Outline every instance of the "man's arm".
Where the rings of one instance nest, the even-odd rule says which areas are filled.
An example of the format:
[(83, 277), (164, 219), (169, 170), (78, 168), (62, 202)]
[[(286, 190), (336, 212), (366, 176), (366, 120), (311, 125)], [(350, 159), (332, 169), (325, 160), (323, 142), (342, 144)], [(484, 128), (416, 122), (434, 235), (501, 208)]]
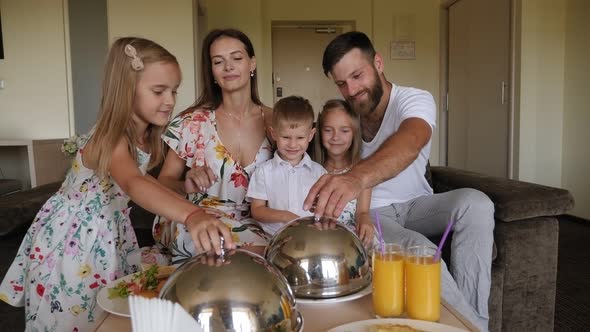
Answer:
[(339, 216), (347, 202), (359, 196), (362, 190), (372, 188), (376, 185), (396, 176), (415, 160), (423, 147), (429, 142), (432, 132), (430, 125), (424, 120), (420, 118), (408, 118), (402, 122), (397, 131), (383, 143), (374, 154), (358, 163), (350, 172), (339, 175), (323, 175), (311, 189), (304, 203), (304, 208), (309, 209), (317, 197), (315, 216)]
[(422, 148), (429, 142), (432, 132), (430, 125), (424, 120), (420, 118), (408, 118), (402, 122), (398, 130), (382, 144), (378, 150), (371, 156), (361, 161), (353, 168), (349, 174), (359, 179), (361, 183), (361, 189), (367, 189), (372, 188), (376, 185), (381, 183), (394, 177), (408, 167), (418, 156)]

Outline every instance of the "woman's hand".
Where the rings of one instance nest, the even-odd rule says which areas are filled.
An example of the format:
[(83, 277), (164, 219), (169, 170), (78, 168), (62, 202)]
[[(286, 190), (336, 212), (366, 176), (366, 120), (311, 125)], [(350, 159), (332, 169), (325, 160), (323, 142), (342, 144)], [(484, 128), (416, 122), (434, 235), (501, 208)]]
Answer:
[(214, 173), (212, 169), (206, 165), (202, 166), (196, 166), (191, 169), (186, 173), (184, 185), (184, 189), (187, 194), (198, 192), (205, 192), (209, 188), (217, 181), (217, 177)]
[(202, 210), (202, 212), (196, 213), (189, 216), (185, 223), (185, 226), (189, 232), (195, 245), (197, 252), (207, 252), (213, 249), (217, 255), (221, 255), (221, 236), (224, 240), (224, 248), (230, 250), (235, 249), (235, 245), (232, 240), (231, 232), (228, 227), (216, 218)]

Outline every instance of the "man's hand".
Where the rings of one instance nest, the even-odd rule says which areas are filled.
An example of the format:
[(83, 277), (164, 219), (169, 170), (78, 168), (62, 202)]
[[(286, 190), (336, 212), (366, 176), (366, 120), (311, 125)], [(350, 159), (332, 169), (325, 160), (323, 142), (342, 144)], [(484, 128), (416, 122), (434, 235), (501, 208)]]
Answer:
[(326, 216), (336, 218), (337, 219), (348, 202), (358, 197), (360, 193), (363, 189), (361, 180), (350, 172), (337, 175), (326, 174), (321, 177), (312, 187), (307, 197), (304, 202), (304, 209), (308, 210), (313, 207), (315, 216), (318, 217)]

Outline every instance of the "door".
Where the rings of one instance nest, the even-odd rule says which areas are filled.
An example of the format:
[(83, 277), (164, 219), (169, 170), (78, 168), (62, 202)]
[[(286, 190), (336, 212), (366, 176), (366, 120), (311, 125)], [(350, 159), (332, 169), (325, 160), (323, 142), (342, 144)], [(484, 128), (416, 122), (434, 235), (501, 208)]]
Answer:
[(507, 177), (509, 164), (509, 89), (508, 85), (510, 77), (510, 0), (459, 0), (449, 7), (448, 101), (447, 158), (449, 166), (496, 176)]
[(316, 116), (327, 99), (342, 98), (333, 81), (323, 74), (322, 63), (323, 52), (328, 43), (339, 34), (350, 29), (341, 26), (327, 27), (287, 25), (281, 26), (272, 26), (273, 89), (273, 102), (290, 95), (298, 95), (308, 99), (313, 107)]
[(107, 16), (107, 0), (69, 0), (68, 5), (71, 67), (74, 120), (75, 133), (80, 134), (87, 133), (97, 121), (101, 100), (101, 87), (104, 65), (109, 46)]

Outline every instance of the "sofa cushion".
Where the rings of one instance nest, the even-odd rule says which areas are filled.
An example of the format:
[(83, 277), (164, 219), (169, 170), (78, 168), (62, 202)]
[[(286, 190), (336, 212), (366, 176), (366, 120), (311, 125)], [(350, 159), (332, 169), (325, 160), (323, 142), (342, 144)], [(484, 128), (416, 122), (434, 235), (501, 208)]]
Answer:
[(432, 180), (432, 176), (431, 167), (429, 161), (428, 161), (426, 166), (425, 169), (425, 175), (424, 173), (425, 178), (427, 181), (430, 187), (434, 189), (433, 183)]
[(0, 197), (5, 195), (8, 194), (19, 191), (22, 189), (22, 182), (18, 180), (14, 179), (0, 179)]
[(443, 192), (460, 188), (471, 188), (479, 190), (486, 194), (494, 203), (495, 209), (495, 218), (506, 222), (543, 216), (551, 216), (563, 214), (572, 208), (574, 204), (574, 198), (568, 190), (531, 183), (503, 178), (447, 167), (438, 167), (431, 167), (435, 192)]
[(61, 182), (55, 182), (34, 188), (30, 190), (22, 191), (0, 197), (0, 236), (5, 235), (29, 226), (44, 203), (59, 189)]

